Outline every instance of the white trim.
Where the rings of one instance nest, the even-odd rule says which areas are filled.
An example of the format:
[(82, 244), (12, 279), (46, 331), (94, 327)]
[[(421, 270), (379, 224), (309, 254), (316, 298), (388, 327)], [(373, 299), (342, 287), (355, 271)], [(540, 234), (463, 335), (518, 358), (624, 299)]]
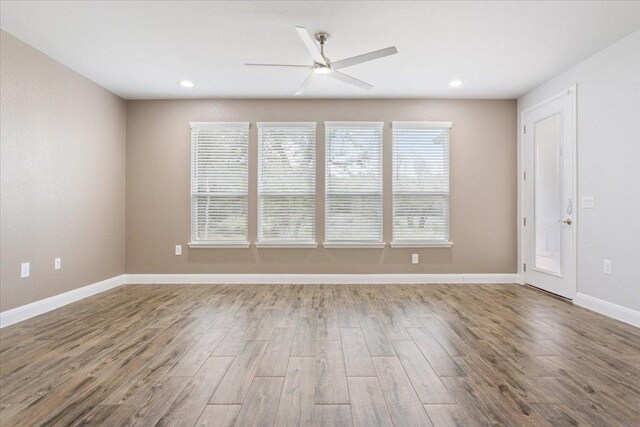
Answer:
[(89, 285), (79, 288), (57, 295), (28, 304), (2, 312), (0, 312), (0, 328), (2, 328), (28, 319), (80, 300), (105, 291), (126, 284), (126, 275), (123, 274)]
[(574, 84), (570, 87), (554, 95), (550, 96), (535, 104), (522, 111), (521, 116), (543, 106), (547, 104), (573, 92), (576, 90), (577, 85)]
[(256, 125), (258, 129), (265, 128), (309, 128), (316, 129), (317, 123), (315, 122), (257, 122)]
[(386, 242), (324, 242), (323, 245), (324, 248), (382, 248), (386, 247)]
[(205, 249), (216, 248), (250, 248), (250, 242), (207, 242), (203, 241), (201, 242), (190, 242), (187, 244), (190, 248), (197, 249), (201, 248)]
[(318, 243), (314, 242), (257, 242), (253, 244), (257, 248), (316, 248)]
[(583, 307), (590, 310), (632, 325), (640, 328), (640, 311), (638, 311), (622, 306), (581, 293), (577, 293), (573, 300), (573, 304)]
[(392, 121), (391, 124), (392, 128), (405, 129), (439, 129), (443, 128), (450, 129), (452, 128), (452, 122), (440, 122), (418, 121)]
[(127, 284), (134, 284), (439, 284), (519, 284), (519, 278), (517, 274), (127, 274)]
[(247, 122), (190, 122), (190, 128), (205, 129), (243, 129), (241, 130), (249, 129), (251, 123)]
[(384, 122), (379, 122), (357, 121), (325, 121), (324, 124), (325, 128), (369, 128), (382, 129), (384, 126)]
[(399, 241), (395, 242), (391, 242), (390, 245), (393, 248), (448, 248), (452, 246), (454, 242), (448, 241), (449, 242), (441, 241), (428, 242), (418, 241), (412, 242), (410, 241)]

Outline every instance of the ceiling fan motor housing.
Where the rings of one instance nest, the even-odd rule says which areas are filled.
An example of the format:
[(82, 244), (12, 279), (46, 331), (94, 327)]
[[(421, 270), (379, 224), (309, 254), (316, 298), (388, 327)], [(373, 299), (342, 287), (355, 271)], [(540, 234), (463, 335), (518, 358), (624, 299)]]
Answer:
[(315, 34), (315, 38), (321, 45), (325, 44), (328, 40), (329, 38), (329, 34), (324, 32), (320, 32)]

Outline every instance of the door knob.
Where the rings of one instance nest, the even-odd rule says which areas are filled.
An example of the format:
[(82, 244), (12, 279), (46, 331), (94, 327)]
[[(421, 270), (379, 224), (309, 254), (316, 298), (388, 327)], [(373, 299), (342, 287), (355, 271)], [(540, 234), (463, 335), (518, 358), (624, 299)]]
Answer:
[(572, 224), (572, 220), (571, 219), (567, 219), (563, 221), (561, 220), (559, 221), (568, 225), (571, 225)]

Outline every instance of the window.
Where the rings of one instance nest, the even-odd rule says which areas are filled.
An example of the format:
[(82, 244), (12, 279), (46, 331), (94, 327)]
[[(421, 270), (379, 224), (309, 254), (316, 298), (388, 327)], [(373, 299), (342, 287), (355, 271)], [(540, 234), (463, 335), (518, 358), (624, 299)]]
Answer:
[(195, 247), (248, 247), (248, 123), (200, 123), (191, 123), (192, 141), (192, 176), (191, 180), (192, 210), (192, 236), (190, 246)]
[(262, 247), (301, 246), (315, 247), (315, 122), (296, 122), (292, 123), (258, 123), (259, 134), (258, 145), (258, 242), (255, 246)]
[(325, 153), (326, 157), (325, 204), (325, 247), (344, 246), (384, 247), (382, 240), (382, 211), (383, 207), (382, 188), (382, 122), (326, 122), (326, 144)]
[(393, 122), (393, 235), (392, 246), (450, 246), (449, 237), (449, 138), (450, 122)]

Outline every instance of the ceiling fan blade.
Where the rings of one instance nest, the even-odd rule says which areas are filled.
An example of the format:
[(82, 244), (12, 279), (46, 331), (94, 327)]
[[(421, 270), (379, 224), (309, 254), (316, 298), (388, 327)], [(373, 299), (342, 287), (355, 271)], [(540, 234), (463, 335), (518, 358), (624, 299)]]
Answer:
[(336, 71), (332, 71), (332, 72), (325, 75), (333, 78), (355, 86), (365, 90), (371, 90), (374, 86), (348, 75), (341, 72)]
[(313, 81), (315, 77), (315, 73), (311, 72), (308, 76), (302, 83), (295, 93), (293, 94), (296, 95), (296, 96), (302, 94), (306, 88)]
[(366, 62), (370, 61), (395, 54), (399, 53), (398, 52), (395, 46), (392, 46), (387, 48), (371, 52), (348, 58), (338, 61), (332, 63), (333, 69), (339, 69)]
[(282, 64), (272, 64), (252, 63), (246, 63), (243, 65), (248, 66), (256, 66), (277, 67), (290, 67), (305, 68), (310, 69), (314, 66), (304, 65)]
[(316, 62), (326, 66), (327, 64), (320, 51), (317, 45), (311, 36), (308, 32), (306, 28), (296, 26), (295, 28), (302, 41), (314, 60)]

